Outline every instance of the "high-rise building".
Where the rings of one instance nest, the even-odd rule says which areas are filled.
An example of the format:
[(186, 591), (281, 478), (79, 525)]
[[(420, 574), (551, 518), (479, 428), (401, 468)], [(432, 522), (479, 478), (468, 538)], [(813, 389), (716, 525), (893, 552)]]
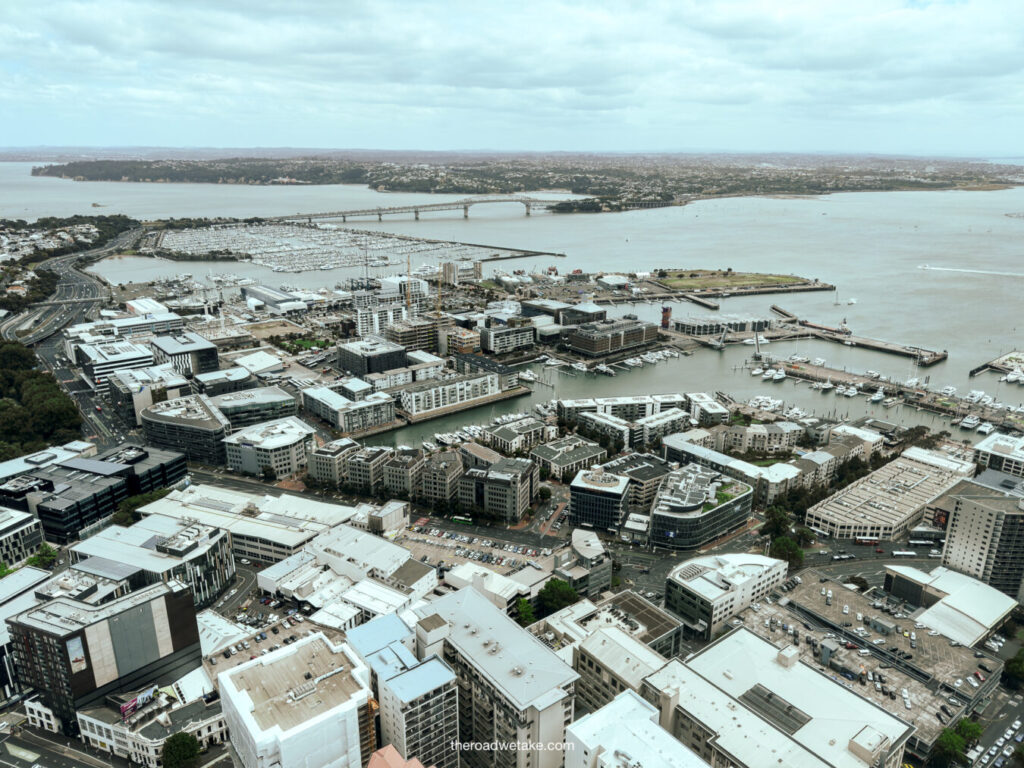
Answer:
[(1024, 599), (1024, 482), (1015, 476), (988, 470), (975, 480), (962, 480), (946, 494), (952, 504), (946, 531), (946, 540), (942, 560), (944, 566), (971, 576), (1020, 601)]
[(652, 547), (663, 547), (671, 549), (696, 549), (746, 524), (751, 511), (753, 491), (749, 485), (694, 464), (689, 464), (670, 473), (663, 482), (652, 505), (649, 540)]
[[(573, 720), (574, 685), (578, 675), (553, 652), (470, 586), (443, 596), (414, 611), (419, 617), (416, 627), (416, 656), (422, 659), (436, 654), (454, 671), (458, 682), (459, 724), (459, 741), (504, 744), (522, 742), (563, 742), (567, 724)], [(494, 751), (462, 752), (463, 766), (507, 768), (555, 768), (562, 765), (563, 754), (555, 750)]]
[(374, 723), (376, 704), (371, 695), (369, 670), (346, 645), (334, 645), (321, 633), (313, 633), (279, 649), (220, 673), (219, 681), (223, 710), (233, 746), (244, 768), (274, 768), (300, 765), (309, 768), (362, 768), (374, 750), (376, 739)]
[(427, 457), (422, 474), (422, 494), (425, 502), (430, 503), (448, 504), (456, 499), (459, 487), (459, 479), (462, 475), (464, 470), (463, 464), (458, 453), (454, 451), (444, 451)]
[(229, 421), (231, 430), (235, 431), (272, 420), (295, 416), (299, 407), (296, 398), (279, 387), (269, 386), (211, 396), (210, 401)]
[(342, 484), (347, 479), (347, 467), (345, 459), (347, 455), (359, 449), (359, 444), (350, 438), (342, 438), (316, 448), (309, 454), (307, 469), (308, 473), (313, 479), (336, 486)]
[(607, 531), (616, 531), (625, 519), (627, 511), (628, 478), (603, 471), (602, 467), (598, 466), (592, 469), (579, 471), (570, 485), (569, 519), (574, 526), (587, 526)]
[(370, 373), (380, 373), (392, 369), (404, 367), (406, 363), (406, 348), (377, 336), (370, 335), (355, 341), (339, 344), (337, 350), (337, 367), (343, 371), (348, 371), (358, 377)]
[(471, 468), (465, 471), (459, 480), (459, 501), (464, 509), (479, 509), (508, 523), (518, 523), (529, 508), (530, 503), (539, 489), (539, 467), (529, 459), (503, 458), (487, 468)]
[(106, 394), (109, 386), (108, 376), (116, 371), (148, 367), (154, 364), (153, 352), (148, 347), (121, 340), (111, 340), (92, 344), (80, 344), (75, 351), (75, 359), (87, 381), (98, 394)]
[(385, 490), (390, 494), (408, 499), (418, 496), (421, 490), (423, 469), (425, 465), (425, 457), (422, 449), (412, 448), (400, 448), (385, 462), (383, 470), (383, 482)]
[(271, 470), (275, 479), (293, 475), (306, 467), (308, 455), (314, 447), (316, 430), (296, 417), (292, 416), (251, 426), (235, 432), (224, 439), (227, 466), (234, 471), (257, 475)]
[(113, 410), (128, 424), (137, 426), (141, 425), (140, 413), (145, 408), (153, 404), (188, 395), (192, 392), (191, 383), (168, 363), (144, 368), (119, 370), (108, 375), (108, 394)]
[(1000, 433), (992, 433), (974, 446), (976, 461), (983, 467), (1019, 477), (1024, 476), (1024, 438)]
[(152, 585), (98, 606), (60, 596), (7, 619), (17, 674), (20, 681), (35, 688), (42, 703), (62, 725), (66, 733), (73, 734), (77, 729), (76, 710), (101, 702), (108, 694), (136, 690), (146, 684), (167, 685), (200, 666), (202, 655), (191, 590), (181, 582), (172, 581)]
[(148, 443), (184, 453), (189, 461), (215, 466), (225, 464), (225, 448), (223, 440), (230, 432), (231, 426), (227, 418), (217, 409), (207, 395), (192, 395), (148, 406), (140, 414), (143, 429)]

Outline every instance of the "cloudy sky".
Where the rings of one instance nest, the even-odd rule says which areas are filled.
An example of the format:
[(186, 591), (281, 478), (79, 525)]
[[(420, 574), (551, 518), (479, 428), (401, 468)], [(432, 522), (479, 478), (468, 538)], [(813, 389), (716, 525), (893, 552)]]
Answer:
[(1015, 0), (677, 0), (667, 2), (395, 0), (101, 0), (4, 0), (0, 23), (0, 146), (75, 145), (638, 151), (692, 150), (870, 152), (993, 156), (1024, 155), (1024, 3)]

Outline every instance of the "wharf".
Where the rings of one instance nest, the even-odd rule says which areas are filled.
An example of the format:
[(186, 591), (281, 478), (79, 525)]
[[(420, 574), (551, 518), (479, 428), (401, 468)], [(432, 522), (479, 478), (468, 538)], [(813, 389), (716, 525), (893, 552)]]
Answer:
[(924, 367), (930, 366), (947, 359), (948, 354), (945, 350), (938, 352), (914, 346), (857, 336), (840, 332), (827, 330), (816, 330), (814, 334), (817, 338), (835, 342), (839, 342), (847, 346), (861, 347), (887, 353), (913, 358), (919, 366)]
[(1008, 374), (1015, 370), (1024, 369), (1024, 352), (1016, 351), (1012, 351), (976, 367), (969, 372), (969, 376), (972, 377), (987, 371), (991, 371), (1004, 374)]

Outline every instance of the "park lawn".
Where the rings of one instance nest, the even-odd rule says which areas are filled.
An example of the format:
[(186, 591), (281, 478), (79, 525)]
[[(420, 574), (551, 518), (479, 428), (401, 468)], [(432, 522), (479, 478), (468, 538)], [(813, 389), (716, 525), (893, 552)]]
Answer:
[[(780, 284), (806, 282), (803, 278), (790, 275), (784, 275), (749, 273), (723, 273), (695, 271), (687, 271), (671, 272), (668, 277), (659, 280), (672, 289), (680, 290), (730, 288), (775, 285)], [(696, 277), (689, 276), (696, 273)]]

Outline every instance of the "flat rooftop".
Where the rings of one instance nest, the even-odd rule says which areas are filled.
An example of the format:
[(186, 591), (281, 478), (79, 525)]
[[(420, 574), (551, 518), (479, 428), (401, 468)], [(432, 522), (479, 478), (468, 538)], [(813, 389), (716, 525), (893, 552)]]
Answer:
[(366, 670), (352, 659), (342, 646), (331, 646), (321, 634), (315, 634), (221, 674), (222, 686), (224, 677), (237, 691), (247, 694), (253, 705), (250, 715), (262, 732), (278, 728), (285, 733), (333, 709), (367, 696), (369, 691), (364, 681), (356, 676)]
[(161, 582), (136, 591), (99, 606), (94, 606), (64, 597), (59, 597), (11, 618), (11, 620), (30, 627), (59, 636), (68, 635), (104, 620), (172, 593), (188, 589), (183, 583), (173, 580), (165, 583)]

